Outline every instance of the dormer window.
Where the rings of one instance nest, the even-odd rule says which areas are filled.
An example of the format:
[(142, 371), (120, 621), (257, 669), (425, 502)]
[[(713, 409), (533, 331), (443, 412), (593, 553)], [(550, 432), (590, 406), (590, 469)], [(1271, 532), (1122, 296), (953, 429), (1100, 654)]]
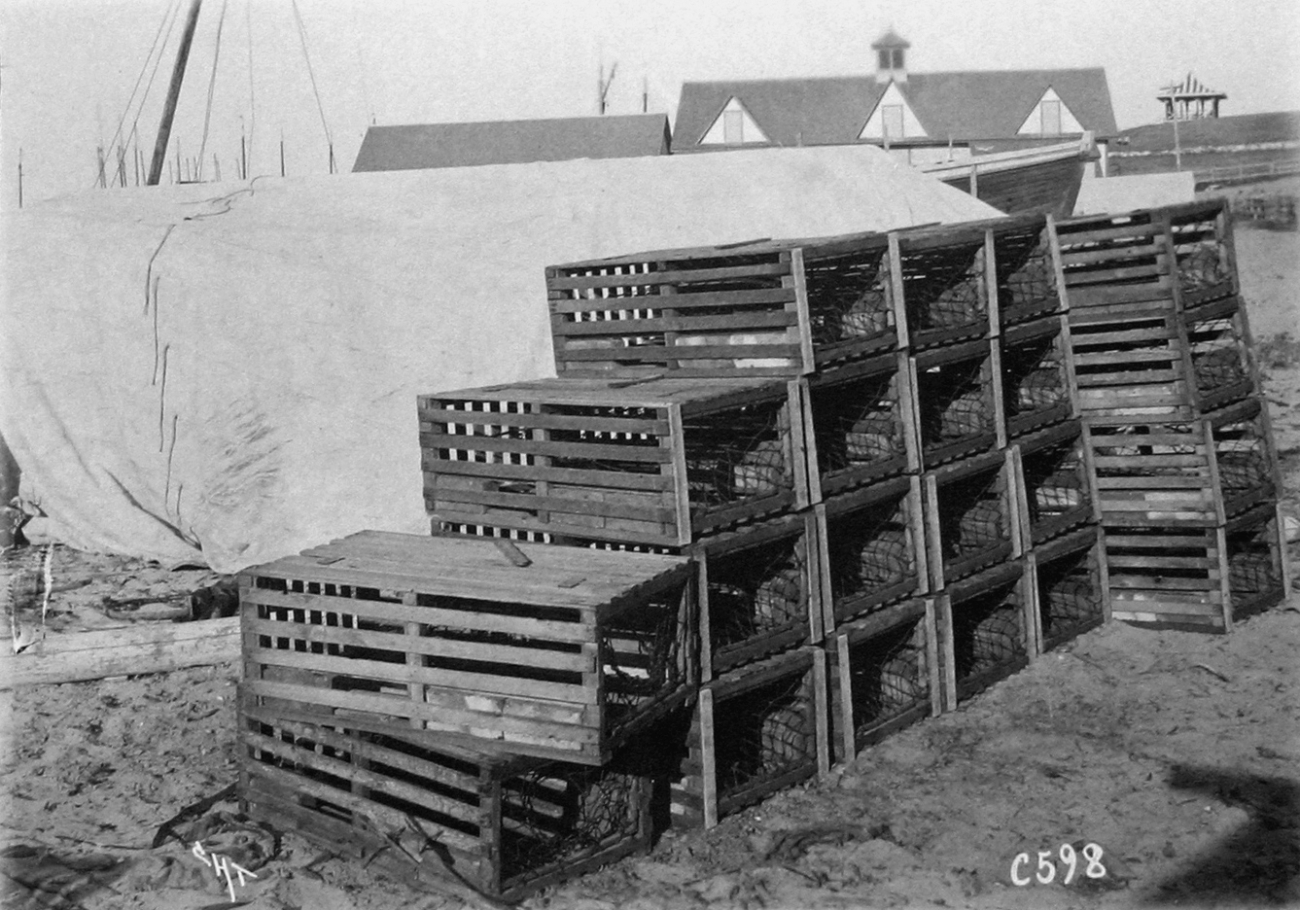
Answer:
[(896, 48), (882, 48), (878, 49), (878, 68), (882, 70), (901, 70), (905, 68), (904, 63), (904, 53), (902, 48), (894, 47)]

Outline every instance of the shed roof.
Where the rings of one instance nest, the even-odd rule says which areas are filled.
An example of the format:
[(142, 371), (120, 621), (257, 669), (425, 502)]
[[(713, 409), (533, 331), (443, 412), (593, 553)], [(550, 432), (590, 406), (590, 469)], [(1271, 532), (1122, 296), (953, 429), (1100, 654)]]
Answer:
[(367, 130), (352, 171), (357, 172), (384, 171), (571, 160), (583, 158), (613, 158), (668, 154), (672, 139), (666, 114), (645, 114), (551, 119), (372, 126)]
[[(1013, 137), (1048, 89), (1053, 89), (1084, 127), (1103, 137), (1114, 134), (1117, 129), (1104, 70), (1100, 67), (1050, 70), (966, 71), (910, 73), (905, 82), (894, 82), (931, 138), (963, 140)], [(683, 151), (697, 145), (731, 97), (738, 98), (773, 144), (785, 146), (854, 143), (887, 87), (868, 76), (684, 83), (674, 133), (676, 150)]]

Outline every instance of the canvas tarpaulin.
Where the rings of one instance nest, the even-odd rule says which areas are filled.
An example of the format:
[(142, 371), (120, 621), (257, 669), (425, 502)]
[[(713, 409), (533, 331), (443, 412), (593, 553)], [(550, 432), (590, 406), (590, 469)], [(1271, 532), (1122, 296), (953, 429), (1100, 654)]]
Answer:
[(22, 496), (43, 512), (46, 532), (69, 545), (178, 562), (190, 560), (227, 573), (365, 528), (426, 533), (415, 397), (420, 393), (554, 376), (544, 277), (545, 265), (651, 249), (879, 229), (990, 217), (994, 210), (867, 147), (753, 151), (254, 181), (250, 184), (98, 191), (5, 214), (0, 430), (22, 468)]

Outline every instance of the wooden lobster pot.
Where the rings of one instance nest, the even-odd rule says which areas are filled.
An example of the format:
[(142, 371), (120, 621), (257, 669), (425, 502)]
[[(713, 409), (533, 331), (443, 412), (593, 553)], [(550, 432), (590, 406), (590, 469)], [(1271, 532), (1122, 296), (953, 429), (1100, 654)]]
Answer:
[(863, 748), (942, 710), (942, 692), (938, 642), (932, 598), (917, 598), (899, 603), (840, 626), (827, 640), (831, 707), (833, 760), (850, 761)]
[(435, 530), (484, 526), (538, 534), (544, 541), (559, 537), (667, 547), (685, 547), (700, 536), (746, 522), (802, 509), (810, 503), (800, 393), (796, 382), (743, 379), (690, 380), (673, 378), (642, 381), (554, 379), (421, 396), (419, 403), (425, 499)]
[(1094, 524), (1079, 528), (1028, 551), (1026, 565), (1035, 602), (1033, 613), (1034, 621), (1035, 653), (1042, 653), (1057, 647), (1108, 621), (1111, 616), (1111, 603), (1103, 533), (1101, 527)]
[(935, 612), (943, 673), (944, 709), (951, 710), (966, 699), (1025, 667), (1035, 657), (1033, 595), (1023, 561), (1016, 559), (953, 583), (935, 596)]
[(1064, 312), (1067, 306), (1066, 292), (1054, 217), (1045, 215), (1019, 215), (996, 220), (990, 227), (995, 272), (996, 332), (1003, 332), (1012, 326)]
[(651, 776), (638, 759), (645, 746), (631, 747), (602, 768), (462, 748), (436, 733), (378, 721), (370, 716), (299, 704), (285, 705), (254, 694), (241, 686), (239, 721), (241, 756), (239, 795), (243, 810), (253, 818), (296, 832), (330, 851), (378, 865), (398, 880), (418, 880), (463, 896), (465, 884), (487, 896), (511, 901), (624, 856), (648, 850), (651, 836)]
[(1001, 424), (1006, 429), (1003, 444), (1036, 429), (1069, 420), (1077, 415), (1078, 384), (1075, 378), (1069, 330), (1065, 315), (1018, 324), (1004, 329), (998, 340), (1002, 393), (1001, 404), (1003, 412)]
[(1088, 431), (1078, 419), (1026, 435), (1013, 448), (1021, 550), (1027, 550), (1082, 524), (1100, 520), (1100, 509), (1095, 493)]
[(668, 373), (676, 377), (763, 376), (794, 377), (900, 346), (902, 329), (890, 276), (890, 247), (885, 234), (868, 233), (811, 239), (759, 242), (647, 252), (554, 266), (546, 270), (557, 372), (562, 377), (597, 376), (610, 377)]
[(698, 676), (691, 568), (686, 558), (530, 545), (385, 533), (371, 530), (249, 570), (241, 578), (244, 678), (247, 695), (262, 705), (302, 706), (370, 720), (397, 728), (435, 732), (452, 741), (587, 764), (607, 762), (617, 745), (692, 694)]
[(1020, 509), (1017, 500), (1012, 451), (1000, 451), (954, 463), (926, 473), (922, 478), (925, 513), (925, 537), (929, 551), (927, 560), (931, 576), (931, 590), (938, 591), (957, 580), (1021, 555), (1022, 534), (1018, 527)]
[(698, 703), (690, 716), (686, 742), (687, 751), (679, 779), (671, 784), (672, 819), (676, 825), (713, 827), (721, 819), (780, 790), (830, 769), (826, 655), (821, 647), (806, 647), (741, 667), (701, 686)]
[(931, 469), (943, 463), (990, 452), (1004, 443), (1002, 375), (999, 346), (991, 339), (983, 339), (922, 351), (912, 355), (910, 365), (922, 466)]

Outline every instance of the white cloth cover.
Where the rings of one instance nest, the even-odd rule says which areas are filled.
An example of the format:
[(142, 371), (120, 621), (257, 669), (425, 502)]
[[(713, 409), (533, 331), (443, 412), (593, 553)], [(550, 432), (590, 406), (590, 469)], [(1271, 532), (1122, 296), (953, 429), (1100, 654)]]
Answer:
[(0, 358), (0, 430), (22, 468), (22, 496), (45, 512), (48, 534), (72, 546), (237, 571), (364, 528), (425, 533), (416, 394), (554, 376), (543, 267), (568, 261), (671, 247), (830, 234), (991, 217), (998, 212), (866, 146), (753, 151), (282, 179), (259, 178), (251, 184), (98, 191), (5, 213)]

